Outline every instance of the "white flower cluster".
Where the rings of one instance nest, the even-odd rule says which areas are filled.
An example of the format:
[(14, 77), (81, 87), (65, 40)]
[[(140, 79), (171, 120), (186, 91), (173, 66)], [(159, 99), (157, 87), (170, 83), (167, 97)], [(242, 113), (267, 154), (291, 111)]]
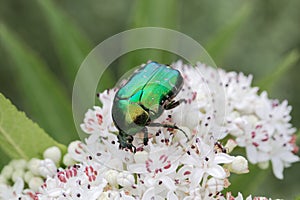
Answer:
[[(107, 90), (98, 95), (103, 107), (95, 106), (87, 112), (81, 128), (89, 135), (84, 142), (76, 141), (69, 145), (68, 152), (63, 158), (63, 162), (68, 168), (57, 168), (55, 164), (60, 158), (46, 154), (45, 159), (38, 162), (38, 174), (45, 179), (39, 188), (29, 186), (29, 189), (24, 189), (24, 179), (13, 178), (14, 186), (10, 186), (7, 181), (0, 185), (0, 199), (53, 200), (76, 199), (107, 200), (111, 199), (140, 200), (164, 199), (173, 200), (179, 199), (188, 200), (215, 199), (242, 200), (243, 196), (239, 193), (236, 198), (229, 193), (223, 195), (222, 191), (230, 185), (229, 179), (230, 173), (248, 173), (248, 161), (266, 166), (267, 162), (272, 161), (273, 170), (276, 177), (282, 179), (284, 168), (299, 160), (297, 156), (292, 153), (296, 150), (294, 134), (295, 130), (289, 122), (291, 118), (289, 114), (291, 110), (286, 101), (280, 104), (277, 100), (269, 100), (265, 92), (258, 94), (258, 88), (251, 87), (252, 76), (246, 76), (241, 73), (229, 72), (199, 64), (194, 67), (186, 65), (179, 61), (171, 66), (180, 71), (184, 79), (184, 86), (176, 97), (181, 103), (178, 107), (164, 112), (155, 122), (162, 124), (175, 125), (181, 129), (174, 128), (148, 127), (149, 140), (148, 145), (143, 145), (143, 133), (137, 133), (134, 137), (135, 153), (128, 149), (120, 149), (117, 137), (118, 131), (113, 122), (111, 112), (114, 97), (117, 89)], [(247, 159), (241, 156), (232, 156), (228, 154), (237, 146), (245, 148)], [(268, 199), (263, 197), (255, 197), (254, 199)], [(251, 200), (251, 195), (245, 200)]]
[[(286, 100), (281, 103), (277, 100), (269, 99), (266, 92), (258, 93), (259, 88), (251, 86), (252, 76), (246, 76), (242, 73), (232, 72), (225, 72), (224, 70), (212, 68), (198, 63), (195, 69), (187, 65), (183, 65), (180, 61), (174, 64), (178, 68), (188, 77), (195, 77), (196, 74), (201, 72), (203, 78), (198, 83), (193, 79), (190, 83), (194, 83), (191, 87), (193, 91), (202, 98), (197, 102), (202, 102), (203, 106), (200, 110), (204, 113), (209, 113), (209, 119), (215, 117), (214, 113), (219, 111), (222, 106), (225, 108), (221, 116), (221, 120), (215, 120), (211, 125), (213, 134), (218, 140), (228, 136), (236, 141), (237, 145), (246, 149), (247, 159), (252, 163), (266, 168), (271, 160), (274, 175), (279, 179), (283, 179), (283, 171), (285, 167), (289, 167), (293, 163), (299, 161), (299, 157), (293, 154), (299, 150), (295, 143), (295, 134), (296, 130), (290, 123), (291, 118), (290, 114), (291, 108)], [(208, 90), (203, 88), (204, 83), (211, 84), (209, 83), (220, 84), (220, 89), (213, 86), (209, 86)], [(205, 125), (209, 126), (209, 121), (202, 117), (199, 121), (206, 123)], [(214, 102), (221, 102), (221, 106), (212, 103)], [(220, 96), (215, 92), (221, 93), (225, 97)], [(206, 133), (202, 128), (202, 133)], [(208, 108), (212, 105), (212, 109)]]
[[(0, 199), (34, 199), (36, 194), (44, 183), (45, 179), (55, 176), (57, 172), (57, 167), (60, 163), (61, 157), (62, 157), (60, 149), (57, 147), (50, 147), (44, 151), (43, 156), (44, 160), (33, 158), (28, 162), (22, 159), (18, 160), (13, 160), (7, 165), (2, 169), (0, 176)], [(13, 187), (9, 186), (13, 183)]]

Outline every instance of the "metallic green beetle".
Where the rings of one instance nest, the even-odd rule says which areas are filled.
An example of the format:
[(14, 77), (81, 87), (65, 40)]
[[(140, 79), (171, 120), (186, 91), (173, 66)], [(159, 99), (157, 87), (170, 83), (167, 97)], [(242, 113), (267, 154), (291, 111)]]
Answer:
[(144, 132), (144, 145), (147, 145), (148, 141), (148, 135), (147, 126), (172, 128), (179, 129), (177, 126), (157, 123), (153, 123), (153, 120), (157, 119), (162, 114), (164, 110), (172, 109), (180, 104), (180, 101), (175, 101), (173, 99), (181, 89), (183, 85), (183, 78), (179, 71), (168, 66), (154, 62), (150, 62), (136, 71), (123, 86), (119, 89), (114, 98), (112, 110), (112, 118), (119, 132), (118, 137), (118, 141), (120, 144), (120, 149), (127, 148), (136, 153), (136, 147), (132, 144), (134, 135), (140, 132)]

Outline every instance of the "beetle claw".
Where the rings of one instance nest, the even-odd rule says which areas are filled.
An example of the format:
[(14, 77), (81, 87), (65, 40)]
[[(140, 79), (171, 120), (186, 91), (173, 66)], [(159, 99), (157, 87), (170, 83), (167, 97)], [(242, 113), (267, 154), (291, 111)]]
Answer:
[(118, 137), (118, 142), (120, 143), (119, 145), (119, 149), (123, 150), (124, 149), (129, 149), (131, 152), (136, 153), (136, 148), (132, 143), (134, 138), (132, 138), (134, 137), (130, 135), (126, 136), (122, 134), (119, 134)]

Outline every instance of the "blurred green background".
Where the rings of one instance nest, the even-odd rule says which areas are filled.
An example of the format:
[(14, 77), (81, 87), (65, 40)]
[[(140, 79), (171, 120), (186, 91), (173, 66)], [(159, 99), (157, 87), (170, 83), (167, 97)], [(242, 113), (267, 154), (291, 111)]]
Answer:
[[(242, 1), (238, 0), (222, 1), (200, 0), (185, 1), (181, 0), (149, 0), (145, 1), (131, 0), (122, 1), (116, 0), (105, 1), (101, 0), (82, 1), (78, 0), (65, 0), (61, 1), (39, 0), (20, 1), (14, 0), (0, 0), (0, 92), (10, 99), (21, 110), (25, 111), (29, 117), (35, 121), (58, 141), (65, 144), (77, 138), (71, 112), (71, 98), (73, 82), (78, 68), (85, 57), (97, 44), (109, 37), (120, 32), (131, 28), (147, 26), (156, 26), (174, 29), (190, 36), (196, 40), (206, 48), (218, 66), (230, 70), (242, 71), (247, 74), (254, 74), (254, 83), (268, 90), (271, 98), (288, 99), (293, 108), (293, 123), (296, 127), (300, 127), (300, 81), (300, 64), (299, 60), (300, 44), (300, 1), (296, 0), (281, 1), (269, 0)], [(275, 179), (270, 170), (257, 172), (255, 166), (250, 175), (244, 175), (232, 180), (234, 193), (241, 190), (246, 194), (265, 195), (271, 197), (291, 199), (299, 195), (300, 183), (300, 165), (296, 164), (285, 170), (285, 179), (281, 181)], [(130, 68), (145, 62), (150, 59), (165, 63), (171, 63), (176, 57), (165, 52), (153, 50), (144, 50), (130, 53), (115, 61), (108, 72), (98, 91), (114, 86), (120, 76)], [(1, 151), (1, 166), (9, 160)]]

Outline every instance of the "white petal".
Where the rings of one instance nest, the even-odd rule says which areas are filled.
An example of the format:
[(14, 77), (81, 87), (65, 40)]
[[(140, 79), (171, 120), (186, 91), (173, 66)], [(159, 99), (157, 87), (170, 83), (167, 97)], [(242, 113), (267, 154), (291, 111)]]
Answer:
[(251, 145), (252, 146), (246, 146), (246, 151), (247, 157), (252, 164), (256, 164), (257, 162), (257, 151), (256, 147), (255, 147)]
[(162, 197), (158, 196), (156, 196), (155, 192), (155, 188), (153, 187), (149, 188), (143, 195), (142, 200), (154, 200), (152, 199), (159, 200), (164, 200)]
[(214, 162), (218, 164), (223, 163), (229, 163), (233, 162), (235, 158), (234, 156), (230, 156), (230, 155), (223, 153), (218, 154), (215, 158), (214, 161)]
[(248, 200), (252, 200), (252, 196), (250, 195), (245, 199)]
[(23, 178), (22, 180), (19, 176), (19, 179), (18, 177), (13, 187), (13, 190), (17, 193), (21, 193), (24, 187), (24, 183)]
[(146, 168), (145, 164), (132, 164), (127, 166), (128, 171), (135, 173), (141, 174), (146, 173), (148, 173), (146, 169)]
[(176, 190), (176, 187), (174, 182), (170, 177), (166, 176), (163, 177), (159, 179), (163, 182), (163, 183), (169, 190), (174, 191)]
[(173, 191), (169, 191), (167, 195), (167, 200), (178, 200), (177, 196), (175, 195)]
[(261, 150), (258, 154), (257, 152), (257, 160), (258, 164), (260, 162), (266, 162), (270, 160), (270, 154), (266, 152), (261, 152)]
[[(235, 198), (235, 200), (243, 200), (243, 197), (242, 194), (240, 192), (238, 192), (238, 196)], [(248, 199), (249, 197), (246, 200), (248, 199), (248, 200), (251, 200), (251, 199)], [(251, 198), (251, 197), (250, 197)]]
[(286, 152), (282, 154), (280, 155), (282, 156), (280, 156), (283, 161), (291, 163), (299, 161), (299, 157), (296, 155), (290, 152)]
[(226, 177), (226, 174), (224, 170), (221, 166), (217, 165), (212, 168), (209, 168), (207, 171), (208, 174), (216, 178), (223, 179)]
[(191, 187), (195, 187), (199, 186), (200, 183), (202, 179), (204, 172), (203, 170), (199, 169), (194, 169), (190, 177), (191, 183)]
[(279, 160), (279, 158), (275, 157), (276, 158), (272, 158), (272, 166), (274, 175), (279, 179), (283, 179), (283, 171), (284, 167), (282, 162), (283, 161)]

